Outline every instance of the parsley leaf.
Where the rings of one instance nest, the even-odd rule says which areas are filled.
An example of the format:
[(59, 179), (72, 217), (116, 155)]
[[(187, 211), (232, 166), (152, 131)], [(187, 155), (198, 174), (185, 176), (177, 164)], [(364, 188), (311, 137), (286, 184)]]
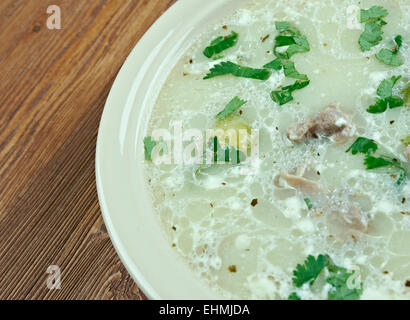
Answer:
[(386, 17), (388, 14), (388, 12), (384, 7), (380, 6), (374, 6), (367, 10), (362, 9), (360, 12), (360, 22), (363, 23), (374, 22)]
[(398, 53), (402, 45), (402, 35), (397, 35), (394, 40), (396, 44), (392, 51), (384, 48), (379, 51), (376, 55), (376, 58), (380, 61), (387, 65), (392, 66), (400, 66), (404, 63), (402, 59), (398, 57)]
[(384, 98), (391, 97), (393, 94), (393, 89), (395, 85), (401, 78), (401, 76), (393, 76), (392, 78), (387, 80), (383, 80), (377, 90), (377, 94), (382, 98)]
[(222, 120), (226, 118), (238, 109), (248, 101), (246, 101), (242, 100), (236, 96), (231, 100), (221, 112), (217, 114), (216, 118)]
[(293, 292), (289, 295), (288, 300), (301, 300), (301, 299), (297, 293), (295, 292)]
[(152, 137), (149, 136), (144, 138), (144, 146), (145, 160), (150, 161), (152, 161), (152, 156), (153, 150), (157, 144), (152, 138)]
[(226, 61), (228, 62), (221, 62), (220, 64), (216, 64), (213, 68), (211, 68), (208, 74), (203, 78), (204, 80), (219, 76), (231, 74), (237, 77), (250, 78), (260, 80), (266, 80), (270, 77), (270, 72), (265, 69), (255, 69), (248, 67), (241, 66), (232, 62)]
[(394, 42), (396, 43), (396, 47), (392, 49), (394, 50), (392, 51), (399, 51), (402, 46), (403, 42), (402, 36), (400, 35), (399, 35), (395, 37)]
[(263, 66), (264, 68), (273, 69), (277, 71), (281, 70), (283, 67), (282, 59), (278, 58), (268, 63)]
[(310, 210), (314, 207), (313, 206), (310, 199), (309, 198), (305, 198), (304, 200), (309, 210)]
[(282, 68), (284, 69), (284, 73), (286, 77), (291, 78), (302, 80), (309, 80), (307, 75), (301, 74), (297, 71), (294, 62), (285, 60), (280, 59), (282, 58), (278, 58), (263, 66), (265, 67), (263, 68), (273, 69), (277, 71), (281, 70)]
[(307, 76), (308, 75), (301, 74), (296, 70), (294, 62), (290, 61), (288, 61), (283, 65), (284, 69), (284, 72), (286, 77), (293, 78), (301, 80), (309, 80)]
[[(294, 27), (289, 23), (285, 21), (279, 21), (275, 23), (276, 27), (280, 34), (280, 35), (275, 38), (274, 52), (277, 57), (286, 59), (290, 59), (294, 54), (298, 53), (309, 52), (310, 48), (309, 43), (307, 39), (298, 29)], [(280, 52), (276, 49), (286, 47), (288, 48), (284, 51)]]
[(375, 157), (368, 155), (366, 155), (364, 162), (367, 168), (367, 170), (370, 170), (380, 168), (382, 167), (394, 165), (395, 164), (391, 161), (380, 157)]
[(392, 66), (400, 66), (404, 63), (402, 59), (397, 56), (397, 51), (396, 53), (393, 51), (383, 48), (376, 54), (376, 58), (380, 61), (387, 65)]
[(399, 161), (391, 157), (384, 156), (380, 157), (371, 156), (371, 154), (376, 152), (378, 149), (378, 145), (373, 141), (367, 138), (359, 137), (356, 141), (346, 152), (352, 151), (353, 156), (354, 155), (360, 152), (366, 155), (364, 160), (364, 164), (367, 170), (371, 170), (380, 168), (385, 167), (390, 167), (394, 168), (400, 172), (399, 178), (396, 182), (397, 186), (403, 184), (406, 180), (408, 176), (407, 170), (403, 167)]
[(332, 286), (328, 293), (328, 300), (359, 300), (363, 292), (363, 283), (360, 283), (360, 289), (354, 288), (348, 288), (348, 282), (349, 278), (353, 276), (356, 271), (350, 272), (349, 273), (347, 269), (338, 267), (337, 273), (327, 278), (326, 281), (328, 283)]
[(402, 98), (393, 96), (393, 89), (398, 80), (402, 77), (400, 76), (393, 76), (391, 79), (383, 80), (377, 89), (377, 93), (380, 98), (377, 99), (376, 104), (370, 106), (367, 110), (370, 113), (377, 114), (382, 113), (386, 111), (388, 107), (392, 109), (403, 106), (405, 103)]
[(361, 35), (359, 39), (359, 43), (362, 51), (368, 51), (373, 47), (377, 45), (381, 42), (383, 38), (382, 37), (383, 33), (381, 24), (380, 24), (376, 22), (372, 22), (370, 23), (366, 23), (365, 28), (365, 30)]
[(294, 100), (293, 93), (295, 91), (304, 88), (310, 84), (309, 80), (305, 81), (297, 81), (292, 85), (284, 87), (279, 91), (272, 91), (271, 96), (272, 100), (276, 102), (280, 105), (283, 105), (289, 102)]
[(383, 33), (382, 26), (388, 24), (383, 19), (388, 15), (388, 11), (384, 8), (380, 6), (374, 6), (367, 10), (361, 10), (360, 18), (360, 22), (365, 24), (365, 31), (361, 35), (359, 39), (359, 43), (362, 51), (368, 51), (374, 46), (375, 46), (381, 42)]
[(210, 46), (206, 47), (203, 53), (206, 57), (211, 58), (215, 55), (218, 54), (223, 51), (234, 46), (237, 42), (238, 37), (238, 33), (237, 33), (233, 31), (230, 35), (223, 37), (222, 36), (218, 37), (211, 42)]
[(348, 152), (352, 151), (352, 154), (355, 155), (358, 153), (369, 154), (376, 152), (378, 148), (378, 145), (372, 140), (363, 137), (359, 137), (353, 144), (346, 152)]
[(308, 283), (312, 285), (326, 265), (326, 257), (323, 255), (319, 255), (316, 260), (313, 256), (309, 255), (305, 261), (303, 265), (298, 264), (296, 268), (293, 272), (294, 276), (292, 280), (295, 286), (299, 288), (304, 284)]
[[(294, 273), (295, 276), (292, 280), (296, 287), (300, 287), (307, 283), (313, 284), (323, 269), (327, 268), (329, 275), (326, 279), (326, 282), (332, 286), (328, 292), (328, 300), (359, 300), (363, 292), (363, 284), (361, 281), (358, 289), (355, 285), (358, 283), (353, 283), (353, 280), (358, 281), (359, 277), (352, 278), (350, 277), (354, 276), (356, 271), (349, 272), (346, 268), (340, 267), (334, 264), (331, 258), (327, 255), (320, 254), (316, 260), (313, 256), (308, 256), (305, 262), (305, 265), (298, 265)], [(296, 292), (293, 292), (289, 295), (288, 300), (301, 300), (301, 299)], [(354, 288), (350, 288), (350, 284), (354, 286)], [(352, 282), (348, 281), (352, 279)]]

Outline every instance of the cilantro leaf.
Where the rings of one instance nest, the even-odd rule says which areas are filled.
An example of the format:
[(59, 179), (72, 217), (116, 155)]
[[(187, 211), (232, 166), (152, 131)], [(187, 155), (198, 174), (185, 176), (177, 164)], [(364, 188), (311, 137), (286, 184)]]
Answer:
[(283, 67), (285, 76), (291, 78), (302, 80), (309, 80), (307, 75), (301, 74), (297, 71), (294, 62), (290, 61), (283, 60), (280, 58), (278, 58), (263, 66), (265, 67), (263, 68), (273, 69), (277, 71), (281, 70)]
[(263, 66), (264, 68), (273, 69), (277, 71), (281, 70), (283, 67), (282, 59), (278, 58), (268, 63)]
[(384, 167), (392, 167), (400, 171), (400, 176), (396, 183), (397, 185), (401, 185), (407, 180), (408, 174), (407, 170), (403, 167), (399, 161), (393, 158), (385, 156), (380, 157), (370, 156), (378, 150), (378, 145), (373, 141), (367, 138), (359, 137), (356, 141), (346, 152), (352, 151), (352, 154), (355, 155), (360, 152), (366, 155), (364, 160), (364, 164), (367, 170), (371, 170)]
[(403, 65), (404, 62), (403, 61), (400, 57), (397, 56), (397, 50), (396, 52), (383, 48), (376, 54), (376, 58), (380, 61), (387, 65), (392, 66), (399, 66)]
[(352, 151), (352, 154), (355, 155), (358, 153), (369, 154), (376, 152), (378, 148), (378, 145), (372, 140), (363, 137), (359, 137), (353, 144), (346, 152), (348, 152)]
[(387, 110), (388, 106), (388, 100), (386, 99), (377, 99), (377, 102), (373, 105), (369, 106), (369, 107), (367, 110), (367, 112), (374, 114), (378, 114), (383, 113)]
[(295, 292), (293, 292), (289, 295), (288, 300), (301, 300), (301, 299), (297, 293)]
[[(309, 43), (307, 39), (298, 29), (294, 27), (289, 23), (285, 21), (278, 21), (275, 23), (277, 31), (281, 34), (275, 38), (274, 52), (277, 57), (286, 59), (290, 59), (294, 54), (298, 53), (309, 52), (310, 48)], [(287, 47), (286, 51), (280, 52), (277, 49), (283, 47)]]
[[(353, 278), (350, 277), (354, 276), (356, 271), (349, 272), (346, 268), (337, 266), (328, 255), (320, 254), (316, 260), (313, 256), (308, 256), (305, 262), (305, 265), (298, 265), (294, 273), (295, 276), (292, 280), (296, 287), (300, 287), (306, 283), (310, 283), (311, 286), (323, 269), (327, 268), (329, 275), (326, 279), (326, 282), (332, 286), (328, 292), (328, 300), (359, 300), (363, 292), (363, 284), (361, 281), (358, 289), (356, 281), (360, 278), (357, 277)], [(296, 292), (292, 292), (287, 299), (291, 300), (301, 300)], [(354, 285), (354, 288), (349, 287)]]
[(144, 138), (144, 146), (145, 160), (150, 161), (152, 161), (152, 156), (153, 150), (157, 144), (152, 138), (152, 137), (149, 136)]
[(393, 76), (391, 79), (383, 80), (377, 89), (377, 93), (380, 98), (377, 99), (376, 104), (370, 106), (367, 110), (369, 113), (378, 114), (382, 113), (386, 111), (388, 107), (392, 109), (403, 106), (405, 103), (402, 98), (393, 96), (393, 89), (398, 80), (402, 77), (400, 76)]
[(406, 146), (410, 146), (410, 135), (405, 138), (401, 140), (404, 145)]
[(228, 62), (221, 62), (220, 64), (216, 64), (203, 79), (209, 79), (218, 76), (226, 75), (230, 74), (237, 77), (250, 78), (260, 80), (267, 80), (270, 75), (269, 71), (265, 69), (255, 69), (248, 67), (241, 66), (232, 62), (226, 61)]
[(349, 273), (347, 269), (339, 267), (337, 273), (327, 278), (326, 281), (328, 283), (332, 286), (328, 293), (328, 300), (359, 300), (363, 292), (363, 283), (360, 283), (360, 289), (354, 288), (349, 288), (348, 284), (349, 278), (353, 276), (356, 271), (350, 272)]
[(310, 210), (314, 207), (313, 206), (310, 199), (309, 198), (305, 198), (304, 200), (309, 210)]
[(296, 70), (294, 62), (290, 61), (287, 61), (287, 62), (283, 64), (285, 76), (291, 78), (299, 79), (300, 80), (309, 80), (307, 76), (308, 75), (301, 74)]
[(309, 255), (305, 261), (303, 265), (298, 264), (296, 268), (293, 272), (294, 277), (291, 279), (296, 287), (301, 287), (303, 284), (308, 283), (312, 285), (322, 271), (326, 265), (326, 257), (323, 255), (319, 255), (316, 260), (313, 256)]
[(391, 97), (393, 94), (393, 89), (398, 80), (402, 79), (401, 78), (401, 76), (393, 76), (392, 78), (387, 80), (383, 80), (377, 90), (377, 94), (382, 98), (384, 98)]
[(382, 37), (383, 33), (381, 24), (377, 22), (369, 22), (371, 23), (366, 23), (365, 28), (365, 30), (361, 35), (359, 39), (359, 44), (361, 48), (362, 51), (368, 51), (373, 47), (379, 44), (383, 38)]
[(396, 47), (392, 50), (395, 51), (399, 51), (402, 46), (403, 42), (403, 39), (401, 35), (397, 35), (394, 39), (395, 43), (396, 43)]
[(309, 80), (305, 81), (297, 81), (292, 85), (284, 87), (279, 91), (272, 91), (271, 96), (272, 100), (279, 104), (279, 105), (283, 105), (289, 102), (294, 100), (293, 95), (292, 95), (294, 91), (304, 88), (310, 84)]
[(242, 100), (236, 96), (229, 102), (221, 112), (217, 114), (216, 118), (222, 120), (226, 118), (238, 109), (248, 101), (246, 101)]
[(234, 46), (237, 42), (238, 37), (238, 33), (237, 33), (233, 31), (230, 35), (223, 37), (222, 36), (218, 37), (211, 42), (210, 46), (206, 47), (203, 53), (206, 57), (211, 58), (215, 55), (218, 54), (223, 51)]
[(388, 12), (384, 7), (380, 6), (374, 6), (367, 10), (362, 9), (360, 12), (360, 23), (365, 23), (377, 21), (381, 19), (386, 17), (388, 14)]
[(399, 35), (394, 38), (395, 43), (395, 47), (391, 50), (386, 49), (382, 49), (376, 54), (376, 58), (387, 65), (392, 66), (400, 66), (404, 63), (402, 59), (398, 57), (398, 53), (402, 45), (402, 35)]
[(368, 155), (366, 155), (364, 162), (367, 168), (367, 170), (370, 170), (380, 168), (382, 167), (394, 165), (395, 164), (391, 161), (380, 157), (375, 157)]

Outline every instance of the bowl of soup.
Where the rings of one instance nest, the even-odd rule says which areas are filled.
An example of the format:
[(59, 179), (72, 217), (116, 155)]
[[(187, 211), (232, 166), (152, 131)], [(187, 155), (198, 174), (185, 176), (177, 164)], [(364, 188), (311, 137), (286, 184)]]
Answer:
[(96, 162), (97, 187), (103, 216), (113, 243), (124, 265), (147, 296), (153, 299), (290, 299), (294, 300), (410, 299), (410, 126), (409, 83), (410, 5), (406, 0), (356, 2), (348, 0), (329, 1), (309, 0), (205, 1), (179, 0), (150, 28), (131, 53), (116, 79), (105, 107), (98, 136)]

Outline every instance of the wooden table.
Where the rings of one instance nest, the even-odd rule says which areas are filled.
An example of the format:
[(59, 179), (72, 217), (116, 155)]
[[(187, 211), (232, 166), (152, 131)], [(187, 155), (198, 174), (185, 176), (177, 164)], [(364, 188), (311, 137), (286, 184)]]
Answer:
[[(95, 147), (99, 123), (107, 95), (120, 68), (133, 47), (148, 28), (175, 0), (31, 0), (1, 0), (0, 5), (0, 250), (0, 299), (141, 299), (145, 298), (123, 267), (111, 243), (102, 220), (96, 192), (94, 168)], [(49, 30), (47, 8), (51, 3), (61, 8), (62, 30)], [(50, 290), (45, 283), (49, 276), (46, 271), (51, 264), (61, 269), (61, 289)]]

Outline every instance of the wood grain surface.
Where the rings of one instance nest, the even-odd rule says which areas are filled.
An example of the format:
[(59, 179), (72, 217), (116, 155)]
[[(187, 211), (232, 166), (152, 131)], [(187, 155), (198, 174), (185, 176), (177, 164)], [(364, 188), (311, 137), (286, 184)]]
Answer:
[[(96, 141), (99, 123), (107, 95), (120, 68), (133, 47), (149, 27), (175, 0), (1, 0), (0, 5), (0, 255), (0, 299), (145, 299), (121, 263), (110, 241), (101, 217), (95, 185), (94, 161)], [(62, 30), (48, 30), (46, 23), (48, 17), (47, 8), (51, 3), (61, 8)], [(49, 290), (46, 285), (47, 269), (52, 264), (61, 268), (61, 289)]]

